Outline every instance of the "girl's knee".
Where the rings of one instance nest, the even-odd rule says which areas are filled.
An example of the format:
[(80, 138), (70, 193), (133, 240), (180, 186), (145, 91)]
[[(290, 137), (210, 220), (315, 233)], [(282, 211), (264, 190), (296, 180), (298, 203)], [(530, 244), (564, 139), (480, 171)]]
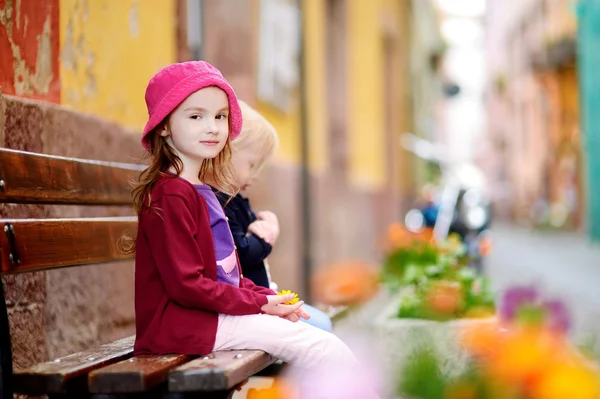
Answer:
[(309, 320), (304, 320), (306, 323), (320, 329), (329, 333), (333, 333), (332, 323), (330, 319), (325, 315), (313, 314), (311, 312), (311, 316)]
[(346, 362), (359, 363), (352, 351), (340, 338), (333, 334), (327, 334), (327, 338), (322, 338), (326, 341), (325, 344), (325, 350), (323, 354), (325, 358), (326, 357), (325, 361), (329, 361), (338, 363), (341, 362)]

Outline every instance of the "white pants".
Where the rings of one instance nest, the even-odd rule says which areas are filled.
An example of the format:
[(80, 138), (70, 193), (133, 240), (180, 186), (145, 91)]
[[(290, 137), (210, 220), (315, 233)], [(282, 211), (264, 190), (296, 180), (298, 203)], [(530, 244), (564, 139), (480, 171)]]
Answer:
[(360, 374), (360, 364), (348, 346), (341, 341), (336, 335), (319, 329), (306, 323), (289, 321), (276, 316), (262, 314), (239, 316), (220, 314), (214, 350), (260, 349), (289, 364), (291, 376), (301, 376), (294, 383), (303, 385), (300, 388), (302, 392), (310, 392), (310, 396), (302, 394), (302, 399), (310, 397), (310, 399), (325, 398), (374, 398), (372, 387), (363, 386), (364, 392), (352, 392), (352, 397), (346, 392), (331, 392), (338, 389), (338, 384), (354, 375)]

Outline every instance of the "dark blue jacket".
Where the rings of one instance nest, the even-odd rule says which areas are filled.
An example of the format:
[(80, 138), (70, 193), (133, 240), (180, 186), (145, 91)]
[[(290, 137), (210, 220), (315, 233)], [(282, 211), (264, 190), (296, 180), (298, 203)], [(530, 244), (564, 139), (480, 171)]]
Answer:
[(272, 246), (254, 234), (248, 234), (248, 226), (257, 219), (250, 206), (249, 201), (240, 194), (237, 195), (230, 200), (228, 195), (215, 191), (220, 202), (224, 208), (237, 250), (242, 270), (244, 277), (248, 278), (254, 282), (254, 284), (269, 288), (269, 283), (265, 266), (264, 261), (272, 251)]

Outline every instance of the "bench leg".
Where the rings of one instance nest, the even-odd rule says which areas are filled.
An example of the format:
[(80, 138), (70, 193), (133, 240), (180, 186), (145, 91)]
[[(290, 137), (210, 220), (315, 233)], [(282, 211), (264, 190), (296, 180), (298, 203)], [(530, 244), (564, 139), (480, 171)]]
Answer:
[(0, 304), (0, 399), (13, 399), (13, 394), (12, 375), (13, 371), (12, 356), (12, 352), (10, 332), (8, 315), (4, 291), (4, 282), (0, 277), (0, 300), (2, 301)]

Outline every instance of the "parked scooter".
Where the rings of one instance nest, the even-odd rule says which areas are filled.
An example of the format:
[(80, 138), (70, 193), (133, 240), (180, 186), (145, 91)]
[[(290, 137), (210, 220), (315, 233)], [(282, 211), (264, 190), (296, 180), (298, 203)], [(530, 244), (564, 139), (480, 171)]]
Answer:
[(408, 211), (405, 218), (405, 223), (408, 229), (416, 231), (426, 227), (433, 227), (435, 239), (443, 240), (453, 233), (459, 236), (465, 245), (471, 266), (479, 273), (483, 273), (484, 266), (483, 262), (491, 247), (491, 237), (488, 229), (491, 223), (492, 206), (486, 185), (485, 177), (480, 169), (473, 164), (451, 165), (438, 155), (439, 153), (432, 144), (410, 134), (403, 143), (405, 147), (421, 157), (438, 163), (443, 173), (443, 191), (441, 197), (438, 201), (427, 201), (426, 206)]

